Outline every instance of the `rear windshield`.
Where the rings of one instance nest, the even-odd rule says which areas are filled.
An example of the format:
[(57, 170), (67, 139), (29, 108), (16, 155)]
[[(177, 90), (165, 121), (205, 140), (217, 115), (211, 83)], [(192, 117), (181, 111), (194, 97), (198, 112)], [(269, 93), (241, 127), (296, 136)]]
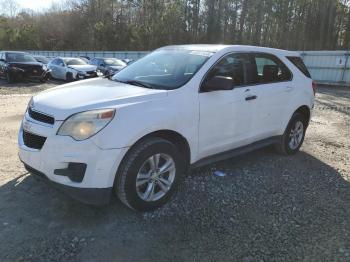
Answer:
[(301, 58), (302, 57), (286, 57), (305, 75), (305, 76), (309, 78), (311, 78), (311, 76), (306, 66)]

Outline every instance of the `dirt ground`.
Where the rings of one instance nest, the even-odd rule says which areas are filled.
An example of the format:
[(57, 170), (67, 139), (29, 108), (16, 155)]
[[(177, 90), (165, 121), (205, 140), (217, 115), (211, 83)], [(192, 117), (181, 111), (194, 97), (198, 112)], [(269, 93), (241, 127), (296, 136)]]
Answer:
[[(291, 157), (281, 157), (268, 148), (192, 171), (186, 177), (172, 201), (163, 208), (152, 213), (142, 214), (131, 211), (114, 199), (110, 205), (103, 207), (92, 207), (74, 201), (49, 186), (38, 178), (28, 175), (17, 157), (17, 134), (21, 119), (31, 94), (56, 85), (57, 83), (42, 85), (29, 83), (12, 87), (0, 83), (0, 261), (247, 261), (350, 261), (350, 89), (330, 87), (319, 87), (316, 109), (301, 153)], [(226, 177), (217, 177), (212, 174), (216, 169), (226, 173)]]

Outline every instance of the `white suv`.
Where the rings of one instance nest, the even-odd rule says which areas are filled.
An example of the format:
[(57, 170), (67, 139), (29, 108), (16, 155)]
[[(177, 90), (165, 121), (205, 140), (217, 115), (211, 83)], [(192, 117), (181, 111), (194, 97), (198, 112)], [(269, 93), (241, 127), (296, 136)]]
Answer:
[(165, 203), (172, 195), (183, 173), (189, 168), (204, 165), (268, 145), (274, 144), (280, 153), (289, 155), (297, 152), (302, 144), (309, 123), (314, 102), (315, 86), (298, 53), (261, 47), (212, 45), (186, 45), (160, 48), (117, 73), (112, 79), (104, 78), (76, 82), (51, 89), (34, 96), (30, 101), (19, 132), (19, 155), (28, 170), (47, 178), (78, 200), (91, 204), (108, 203), (112, 192), (116, 193), (122, 202), (133, 209), (144, 211), (155, 209)]

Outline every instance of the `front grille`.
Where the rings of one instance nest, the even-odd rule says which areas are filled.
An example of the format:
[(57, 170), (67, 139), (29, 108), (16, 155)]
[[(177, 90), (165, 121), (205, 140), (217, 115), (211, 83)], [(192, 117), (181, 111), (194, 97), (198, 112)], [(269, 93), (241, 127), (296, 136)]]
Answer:
[(44, 71), (40, 68), (41, 69), (35, 69), (31, 70), (31, 72), (30, 73), (35, 76), (40, 76), (43, 72)]
[(92, 74), (96, 74), (96, 71), (88, 71), (87, 74), (91, 75)]
[(48, 115), (42, 113), (36, 112), (38, 111), (33, 111), (31, 107), (28, 109), (28, 113), (31, 118), (37, 120), (37, 121), (53, 125), (55, 121), (54, 118)]
[(43, 146), (46, 140), (46, 137), (44, 137), (37, 135), (33, 134), (23, 130), (23, 141), (24, 143), (27, 147), (40, 150)]

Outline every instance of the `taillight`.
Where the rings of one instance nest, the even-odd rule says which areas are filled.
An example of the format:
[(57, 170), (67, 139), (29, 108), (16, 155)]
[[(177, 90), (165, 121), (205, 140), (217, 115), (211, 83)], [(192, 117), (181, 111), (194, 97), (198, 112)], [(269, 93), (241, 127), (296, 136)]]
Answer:
[(317, 84), (314, 80), (312, 83), (312, 87), (314, 95), (316, 95), (317, 85)]

